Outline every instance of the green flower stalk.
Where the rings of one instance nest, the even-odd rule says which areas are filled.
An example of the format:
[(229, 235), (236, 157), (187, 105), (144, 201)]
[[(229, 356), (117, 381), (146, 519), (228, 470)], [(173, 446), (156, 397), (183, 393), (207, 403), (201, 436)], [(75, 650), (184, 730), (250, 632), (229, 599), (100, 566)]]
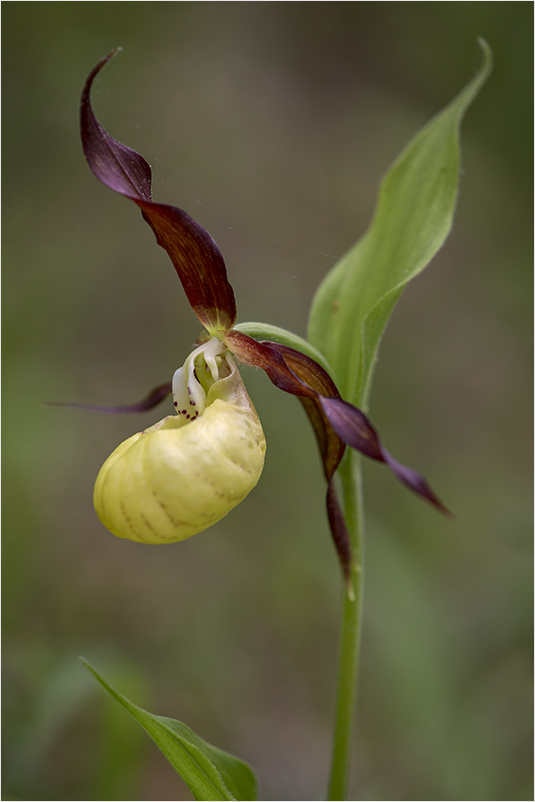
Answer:
[(263, 469), (266, 445), (261, 424), (231, 355), (218, 339), (213, 338), (192, 352), (183, 366), (176, 371), (172, 383), (173, 402), (176, 412), (122, 443), (105, 462), (98, 475), (94, 491), (94, 507), (101, 521), (114, 535), (143, 543), (169, 543), (183, 540), (204, 530), (228, 514), (256, 486)]

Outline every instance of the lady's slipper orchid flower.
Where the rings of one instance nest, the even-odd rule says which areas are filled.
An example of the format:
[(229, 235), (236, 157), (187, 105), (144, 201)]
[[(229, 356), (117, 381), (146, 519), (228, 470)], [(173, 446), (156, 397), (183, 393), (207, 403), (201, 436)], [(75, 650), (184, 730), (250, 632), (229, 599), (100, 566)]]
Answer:
[(130, 407), (104, 408), (100, 411), (142, 411), (156, 405), (172, 390), (177, 415), (168, 417), (119, 446), (102, 467), (95, 488), (95, 506), (101, 520), (115, 535), (145, 542), (167, 542), (183, 539), (205, 528), (224, 516), (257, 484), (262, 468), (265, 445), (260, 424), (230, 353), (245, 365), (261, 367), (278, 388), (299, 398), (312, 423), (320, 449), (327, 486), (327, 510), (331, 530), (345, 576), (349, 577), (351, 562), (349, 541), (333, 478), (347, 445), (376, 461), (386, 463), (401, 482), (443, 512), (448, 513), (421, 475), (395, 461), (382, 446), (377, 433), (363, 412), (342, 399), (328, 371), (307, 353), (269, 339), (258, 341), (236, 327), (236, 302), (220, 251), (210, 235), (185, 212), (173, 206), (153, 202), (151, 192), (151, 168), (141, 155), (113, 139), (98, 122), (90, 104), (90, 89), (96, 76), (117, 50), (97, 63), (86, 82), (81, 99), (81, 136), (86, 159), (95, 176), (109, 188), (135, 202), (174, 265), (190, 303), (206, 332), (203, 345), (196, 349), (176, 373), (172, 383), (159, 386), (141, 403)]
[(101, 468), (94, 488), (94, 506), (103, 524), (116, 535), (145, 543), (167, 543), (185, 539), (205, 529), (222, 518), (250, 492), (259, 480), (264, 464), (265, 440), (261, 425), (230, 353), (218, 339), (214, 337), (191, 353), (184, 366), (176, 371), (171, 384), (176, 414), (168, 416), (145, 431), (132, 436), (115, 450)]

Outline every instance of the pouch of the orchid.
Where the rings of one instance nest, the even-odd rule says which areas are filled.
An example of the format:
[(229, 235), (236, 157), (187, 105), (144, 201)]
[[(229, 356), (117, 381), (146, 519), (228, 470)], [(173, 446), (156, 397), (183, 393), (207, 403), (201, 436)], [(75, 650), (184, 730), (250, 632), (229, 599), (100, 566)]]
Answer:
[(211, 339), (191, 353), (183, 367), (177, 370), (172, 381), (173, 398), (176, 414), (168, 416), (149, 428), (130, 437), (113, 452), (101, 468), (94, 488), (94, 507), (101, 521), (114, 535), (140, 542), (154, 544), (181, 541), (209, 527), (227, 515), (256, 486), (263, 469), (266, 445), (262, 427), (236, 366), (228, 351), (217, 339)]

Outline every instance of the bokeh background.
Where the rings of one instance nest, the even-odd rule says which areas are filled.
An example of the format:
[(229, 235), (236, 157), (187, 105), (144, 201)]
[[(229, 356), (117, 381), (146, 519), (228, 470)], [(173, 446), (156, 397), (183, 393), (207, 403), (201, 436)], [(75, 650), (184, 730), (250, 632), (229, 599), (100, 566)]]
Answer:
[(4, 2), (3, 11), (4, 255), (3, 799), (191, 799), (190, 793), (146, 736), (103, 692), (76, 659), (82, 654), (132, 700), (154, 712), (182, 719), (206, 739), (248, 760), (259, 773), (261, 799), (321, 799), (327, 782), (338, 635), (339, 573), (327, 531), (322, 473), (308, 422), (295, 400), (278, 392), (262, 374), (246, 369), (245, 379), (265, 427), (269, 450), (264, 476), (247, 501), (213, 529), (182, 544), (158, 548), (121, 541), (106, 533), (92, 510), (92, 484), (102, 462), (121, 440), (169, 412), (114, 418), (43, 407), (46, 400), (110, 404), (135, 402), (180, 366), (200, 330), (171, 266), (133, 205), (99, 185), (85, 165), (76, 128), (79, 96), (87, 72), (113, 47), (125, 48), (94, 84), (94, 105), (105, 127), (152, 162), (155, 199), (181, 206), (208, 228), (221, 247), (238, 300), (239, 319), (272, 322), (304, 336), (311, 296), (326, 272), (368, 226), (381, 176), (411, 136), (458, 92), (480, 63), (476, 36), (487, 38), (495, 53), (495, 72), (464, 120), (462, 189), (453, 233), (428, 270), (403, 294), (384, 339), (369, 411), (391, 453), (425, 473), (457, 517), (444, 521), (376, 465), (365, 465), (367, 540), (366, 607), (351, 799), (528, 799), (532, 798), (532, 254), (532, 4), (523, 2), (231, 2)]

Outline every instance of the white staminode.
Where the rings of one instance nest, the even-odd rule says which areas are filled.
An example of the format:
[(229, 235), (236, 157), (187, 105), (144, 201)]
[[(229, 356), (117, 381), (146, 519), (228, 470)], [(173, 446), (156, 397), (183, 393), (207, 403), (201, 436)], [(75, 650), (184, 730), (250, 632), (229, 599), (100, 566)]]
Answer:
[(174, 405), (177, 413), (185, 423), (195, 419), (205, 411), (207, 390), (212, 383), (218, 381), (221, 363), (221, 359), (216, 359), (226, 351), (225, 346), (215, 338), (211, 339), (193, 351), (188, 357), (182, 367), (176, 370), (172, 380), (172, 391)]

